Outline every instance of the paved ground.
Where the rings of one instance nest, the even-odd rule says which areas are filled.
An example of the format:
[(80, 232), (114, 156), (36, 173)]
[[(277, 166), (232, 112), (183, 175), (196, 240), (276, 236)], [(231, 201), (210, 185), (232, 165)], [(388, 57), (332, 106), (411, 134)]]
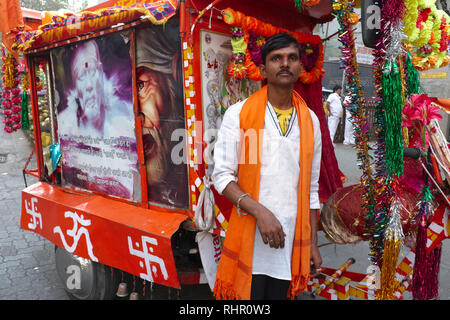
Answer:
[[(68, 298), (61, 285), (55, 268), (54, 245), (37, 234), (19, 229), (20, 221), (21, 190), (25, 187), (22, 170), (31, 151), (32, 145), (22, 131), (11, 134), (7, 134), (0, 129), (0, 300), (9, 300), (18, 299), (35, 300), (40, 299), (67, 300)], [(369, 264), (367, 243), (359, 243), (354, 245), (329, 245), (321, 248), (323, 264), (330, 267), (339, 267), (350, 257), (354, 257), (357, 261), (349, 270), (365, 273)], [(358, 182), (360, 173), (357, 168), (355, 152), (352, 147), (336, 144), (336, 153), (341, 170), (347, 175), (350, 184)], [(440, 277), (440, 299), (450, 300), (450, 248), (447, 240), (443, 247)], [(207, 295), (202, 287), (202, 293), (192, 290), (188, 296), (192, 299), (204, 299)], [(321, 232), (318, 239), (321, 244), (328, 242)], [(37, 181), (33, 177), (27, 176), (28, 185)], [(34, 157), (29, 168), (35, 168)], [(411, 297), (405, 294), (405, 298)]]
[[(21, 191), (25, 186), (22, 171), (33, 146), (21, 130), (9, 135), (0, 129), (0, 179), (0, 299), (28, 299), (32, 300), (43, 299), (68, 299), (60, 283), (55, 269), (54, 256), (54, 245), (37, 234), (20, 229)], [(28, 186), (38, 180), (27, 175)], [(30, 165), (31, 170), (36, 168), (34, 156)], [(2, 155), (7, 155), (5, 159)]]

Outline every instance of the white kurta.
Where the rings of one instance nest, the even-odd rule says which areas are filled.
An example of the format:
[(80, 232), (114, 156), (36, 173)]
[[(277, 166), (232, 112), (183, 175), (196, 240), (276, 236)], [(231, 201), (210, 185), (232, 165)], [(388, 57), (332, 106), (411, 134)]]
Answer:
[(339, 122), (340, 117), (342, 112), (342, 105), (341, 100), (338, 94), (336, 93), (331, 93), (327, 99), (327, 100), (330, 104), (329, 108), (330, 110), (330, 114), (328, 117), (328, 121), (327, 121), (330, 134), (331, 141), (333, 142), (334, 138)]
[(352, 116), (350, 112), (351, 111), (346, 110), (346, 117), (344, 135), (344, 139), (343, 144), (346, 145), (354, 145), (355, 143), (354, 130), (352, 120)]
[[(279, 221), (286, 235), (284, 248), (275, 249), (263, 243), (258, 227), (256, 227), (253, 256), (253, 274), (263, 274), (280, 279), (291, 280), (291, 259), (297, 212), (297, 200), (298, 182), (300, 167), (300, 133), (297, 116), (295, 109), (288, 129), (285, 136), (282, 135), (278, 120), (272, 107), (269, 102), (265, 114), (265, 129), (263, 134), (259, 202), (272, 211)], [(230, 181), (237, 181), (238, 160), (238, 150), (240, 135), (239, 115), (245, 100), (230, 107), (225, 114), (214, 150), (214, 170), (212, 178), (217, 191), (221, 194)], [(312, 168), (310, 194), (310, 209), (320, 209), (318, 193), (321, 155), (321, 136), (319, 120), (315, 114), (310, 110), (314, 128), (314, 150)]]
[(355, 143), (354, 131), (353, 124), (352, 116), (348, 108), (351, 101), (351, 100), (350, 96), (346, 96), (344, 100), (344, 104), (346, 107), (346, 116), (344, 134), (344, 139), (343, 144), (346, 145), (354, 145)]

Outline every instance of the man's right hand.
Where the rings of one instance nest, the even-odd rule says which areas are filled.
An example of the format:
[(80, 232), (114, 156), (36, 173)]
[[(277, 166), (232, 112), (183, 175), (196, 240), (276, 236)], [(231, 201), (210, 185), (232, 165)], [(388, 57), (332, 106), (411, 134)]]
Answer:
[(258, 228), (262, 238), (263, 242), (273, 248), (284, 248), (285, 242), (285, 236), (286, 236), (280, 223), (270, 210), (261, 205), (257, 213), (253, 214), (256, 220), (256, 224)]
[[(256, 224), (262, 237), (263, 242), (273, 248), (284, 248), (285, 240), (285, 236), (286, 236), (280, 223), (271, 211), (261, 204), (249, 196), (241, 198), (240, 206), (242, 210), (251, 215), (256, 219)], [(230, 181), (223, 191), (223, 195), (228, 198), (231, 202), (236, 204), (240, 196), (244, 193), (237, 183), (233, 181)]]

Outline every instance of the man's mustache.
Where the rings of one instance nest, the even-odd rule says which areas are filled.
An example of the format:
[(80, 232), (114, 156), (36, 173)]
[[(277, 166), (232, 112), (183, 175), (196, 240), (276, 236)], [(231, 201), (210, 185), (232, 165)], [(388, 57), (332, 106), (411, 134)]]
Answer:
[(293, 74), (290, 70), (286, 69), (282, 69), (284, 70), (279, 70), (281, 71), (277, 72), (276, 76), (277, 76), (283, 73), (287, 73), (292, 76), (293, 76)]

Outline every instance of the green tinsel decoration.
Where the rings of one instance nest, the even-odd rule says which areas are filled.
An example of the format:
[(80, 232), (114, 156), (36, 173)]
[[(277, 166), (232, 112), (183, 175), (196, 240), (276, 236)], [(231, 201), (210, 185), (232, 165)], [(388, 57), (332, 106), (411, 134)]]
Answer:
[(408, 97), (412, 94), (419, 94), (420, 84), (419, 75), (418, 71), (414, 68), (411, 57), (412, 56), (408, 53), (405, 58), (406, 67), (407, 75), (407, 97)]
[(403, 146), (402, 123), (402, 112), (401, 79), (400, 72), (395, 60), (387, 61), (384, 67), (382, 77), (383, 98), (385, 121), (385, 153), (386, 169), (388, 173), (392, 175), (396, 174), (400, 176), (403, 175)]
[(295, 5), (295, 6), (299, 12), (302, 12), (303, 8), (303, 0), (296, 0), (294, 1)]
[(21, 125), (22, 129), (27, 130), (31, 129), (30, 128), (30, 124), (28, 116), (28, 96), (25, 90), (22, 95), (21, 110)]

